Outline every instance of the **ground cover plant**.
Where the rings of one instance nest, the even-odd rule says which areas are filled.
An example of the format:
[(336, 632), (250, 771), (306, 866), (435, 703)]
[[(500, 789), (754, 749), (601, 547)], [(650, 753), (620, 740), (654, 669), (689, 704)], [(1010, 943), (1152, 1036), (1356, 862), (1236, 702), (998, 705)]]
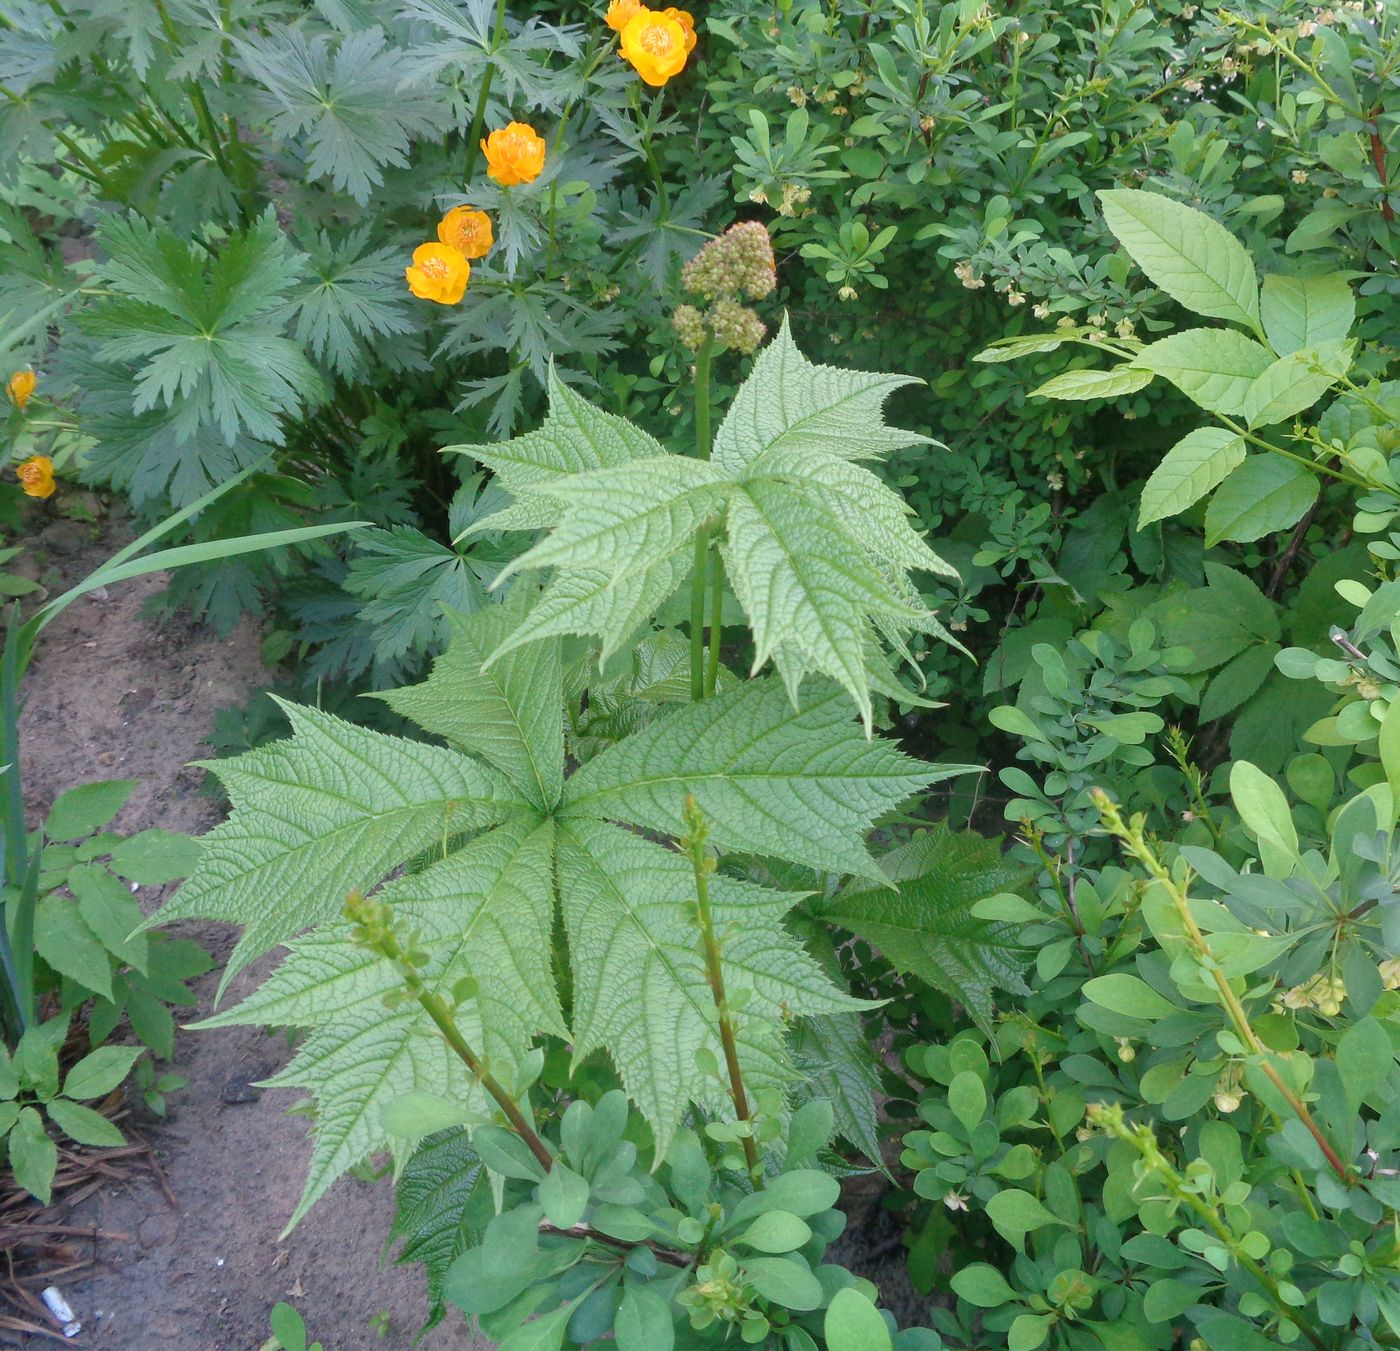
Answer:
[[(104, 483), (213, 551), (237, 534), (270, 546), (177, 582), (168, 599), (223, 623), (265, 608), (265, 655), (291, 663), (279, 711), (224, 719), (214, 771), (232, 807), (162, 916), (242, 925), (223, 983), (274, 948), (282, 962), (254, 993), (206, 1021), (293, 1028), (299, 1050), (275, 1082), (309, 1094), (315, 1151), (293, 1224), (347, 1171), (382, 1157), (395, 1175), (399, 1256), (427, 1267), (430, 1322), (467, 1315), (504, 1347), (1008, 1348), (1381, 1347), (1400, 1339), (1400, 938), (1392, 841), (1400, 808), (1397, 241), (1400, 57), (1395, 14), (1381, 6), (904, 3), (715, 3), (696, 13), (617, 0), (598, 11), (447, 0), (208, 7), (154, 0), (150, 9), (25, 5), (5, 50), (4, 302), (24, 316), (8, 394), (16, 481), (34, 499)], [(882, 1172), (926, 1325), (900, 1327), (860, 1268), (827, 1260), (843, 1225), (841, 1177)]]

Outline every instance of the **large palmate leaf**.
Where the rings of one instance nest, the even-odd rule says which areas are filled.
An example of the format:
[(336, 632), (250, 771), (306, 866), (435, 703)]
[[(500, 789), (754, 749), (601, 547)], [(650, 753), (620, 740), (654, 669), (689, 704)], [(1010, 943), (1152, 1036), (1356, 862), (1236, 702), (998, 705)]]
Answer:
[[(725, 1086), (697, 1062), (697, 1053), (708, 1051), (714, 1065), (724, 1064), (717, 1019), (694, 918), (695, 880), (686, 858), (607, 823), (575, 819), (559, 826), (559, 861), (561, 900), (573, 966), (574, 1051), (577, 1059), (605, 1046), (618, 1068), (628, 1092), (654, 1129), (658, 1156), (662, 1155), (690, 1102), (714, 1111), (730, 1112)], [(784, 1023), (791, 1016), (855, 1010), (867, 1006), (839, 991), (782, 925), (782, 917), (800, 897), (717, 875), (710, 879), (710, 899), (717, 933), (722, 937), (726, 992), (744, 1009), (738, 1021), (739, 1057), (747, 1085), (782, 1087), (794, 1074), (784, 1046)]]
[(283, 138), (304, 138), (310, 177), (325, 178), (363, 205), (383, 179), (383, 167), (405, 165), (414, 137), (445, 130), (445, 107), (404, 50), (387, 45), (383, 32), (374, 26), (343, 36), (332, 55), (330, 36), (321, 33), (309, 39), (299, 27), (275, 23), (262, 38), (238, 43), (243, 69), (266, 92), (263, 100), (271, 128)]
[(230, 818), (204, 837), (204, 850), (191, 877), (161, 912), (161, 920), (197, 916), (246, 926), (225, 970), (221, 988), (250, 961), (274, 945), (339, 913), (350, 890), (366, 890), (436, 841), (498, 821), (524, 801), (498, 772), (456, 753), (363, 729), (313, 709), (284, 704), (294, 736), (233, 759), (207, 763), (224, 785), (234, 809)]
[(898, 970), (910, 973), (958, 1001), (990, 1033), (996, 989), (1028, 994), (1022, 975), (1027, 954), (1015, 943), (1009, 925), (976, 918), (970, 911), (978, 899), (1011, 888), (1022, 880), (1023, 871), (1006, 861), (994, 842), (972, 833), (955, 834), (940, 825), (882, 856), (883, 867), (896, 886), (853, 883), (821, 906), (822, 917), (857, 934), (876, 946)]
[(886, 426), (880, 411), (885, 397), (909, 379), (901, 376), (841, 371), (809, 363), (797, 349), (786, 324), (758, 360), (719, 430), (710, 463), (674, 456), (625, 421), (597, 411), (554, 381), (549, 418), (539, 431), (495, 447), (456, 447), (493, 468), (517, 502), (476, 528), (551, 530), (507, 570), (553, 569), (541, 607), (509, 640), (510, 647), (549, 634), (569, 632), (597, 637), (605, 659), (685, 580), (697, 531), (710, 527), (724, 535), (723, 559), (755, 636), (755, 671), (772, 660), (794, 700), (807, 675), (829, 675), (848, 690), (870, 732), (873, 720), (872, 690), (895, 689), (878, 646), (881, 639), (902, 650), (900, 634), (914, 629), (947, 639), (906, 575), (911, 568), (956, 576), (909, 524), (909, 508), (875, 475), (857, 463), (928, 438)]
[(301, 273), (301, 260), (289, 250), (271, 208), (245, 231), (232, 235), (213, 258), (162, 225), (149, 225), (134, 215), (109, 217), (97, 231), (108, 257), (95, 274), (111, 291), (85, 314), (82, 325), (101, 339), (96, 355), (104, 362), (121, 366), (129, 388), (128, 414), (170, 408), (169, 426), (179, 443), (216, 428), (229, 446), (243, 433), (280, 444), (282, 418), (318, 392), (322, 383), (298, 344), (284, 337), (282, 319), (288, 297)]
[[(468, 1103), (463, 1070), (442, 1042), (428, 1014), (412, 999), (386, 1012), (383, 998), (403, 984), (398, 972), (377, 954), (348, 942), (344, 925), (332, 924), (292, 944), (287, 959), (249, 999), (201, 1025), (209, 1027), (251, 1023), (314, 1028), (304, 1048), (273, 1083), (308, 1088), (318, 1108), (315, 1144), (306, 1187), (290, 1223), (294, 1223), (352, 1162), (391, 1143), (379, 1120), (383, 1107), (413, 1088)], [(456, 1020), (468, 1042), (485, 1050), (498, 1076), (509, 1081), (511, 1068), (542, 1030), (565, 1036), (551, 965), (553, 827), (522, 812), (499, 830), (481, 836), (422, 871), (391, 882), (379, 894), (411, 928), (428, 960), (424, 981), (446, 999), (462, 978), (474, 977), (479, 993), (459, 1005)]]
[(425, 683), (380, 695), (397, 712), (466, 751), (479, 755), (505, 774), (537, 809), (548, 812), (557, 804), (563, 787), (563, 753), (562, 682), (558, 642), (536, 643), (528, 652), (505, 655), (484, 670), (487, 658), (521, 622), (530, 609), (530, 591), (517, 586), (504, 603), (469, 616), (448, 613), (453, 638)]
[(849, 707), (835, 685), (813, 688), (796, 710), (777, 680), (756, 681), (669, 714), (586, 764), (566, 785), (564, 816), (610, 817), (679, 836), (686, 794), (693, 794), (710, 824), (712, 840), (720, 847), (789, 860), (840, 873), (882, 876), (863, 845), (863, 836), (877, 817), (934, 780), (968, 771), (968, 766), (923, 765), (883, 741), (866, 742), (849, 716)]

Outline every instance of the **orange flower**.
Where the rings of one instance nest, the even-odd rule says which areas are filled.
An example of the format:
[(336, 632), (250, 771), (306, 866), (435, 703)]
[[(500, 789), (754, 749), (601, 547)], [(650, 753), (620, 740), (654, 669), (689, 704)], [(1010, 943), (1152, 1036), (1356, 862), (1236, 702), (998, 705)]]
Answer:
[(479, 144), (486, 157), (489, 176), (504, 187), (530, 183), (540, 175), (544, 166), (546, 144), (530, 125), (512, 121), (505, 128), (494, 131)]
[(7, 384), (8, 395), (13, 403), (21, 410), (25, 408), (37, 385), (37, 377), (31, 369), (13, 372)]
[(446, 305), (457, 304), (465, 294), (470, 274), (470, 264), (458, 249), (447, 244), (429, 242), (419, 246), (414, 250), (412, 265), (406, 268), (405, 275), (413, 296)]
[(50, 497), (55, 490), (52, 460), (47, 456), (35, 455), (16, 467), (16, 474), (23, 492), (29, 496), (42, 499)]
[(689, 53), (695, 45), (693, 21), (689, 15), (675, 9), (659, 12), (642, 7), (627, 23), (621, 34), (620, 51), (623, 58), (633, 65), (644, 82), (653, 87), (660, 87), (684, 68)]
[(674, 7), (669, 7), (662, 11), (663, 15), (680, 23), (685, 32), (685, 48), (687, 55), (694, 49), (697, 39), (692, 15), (685, 11)]
[(437, 226), (437, 234), (440, 242), (455, 249), (469, 260), (479, 259), (489, 252), (495, 241), (490, 217), (485, 213), (465, 205), (452, 208)]
[(640, 11), (643, 7), (641, 0), (611, 0), (607, 10), (605, 21), (608, 26), (616, 32), (621, 32), (632, 17)]

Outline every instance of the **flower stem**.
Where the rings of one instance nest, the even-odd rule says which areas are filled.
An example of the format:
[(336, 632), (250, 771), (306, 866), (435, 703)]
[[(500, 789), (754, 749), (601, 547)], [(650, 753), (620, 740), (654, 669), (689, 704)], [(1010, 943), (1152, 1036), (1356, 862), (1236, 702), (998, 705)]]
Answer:
[[(706, 697), (706, 685), (704, 636), (706, 569), (710, 538), (710, 527), (702, 524), (696, 535), (691, 590), (690, 635), (690, 677), (692, 701), (699, 701)], [(709, 460), (711, 452), (711, 422), (710, 377), (713, 350), (711, 338), (707, 335), (696, 354), (694, 373), (696, 441), (696, 459)]]
[(708, 878), (715, 868), (715, 860), (706, 853), (705, 845), (708, 829), (694, 797), (687, 794), (684, 810), (687, 833), (678, 841), (692, 864), (697, 896), (697, 917), (703, 940), (708, 981), (718, 1016), (718, 1027), (728, 1075), (731, 1100), (738, 1120), (750, 1128), (741, 1141), (747, 1167), (754, 1187), (763, 1189), (762, 1169), (752, 1126), (753, 1122), (739, 1063), (735, 1030), (724, 981), (719, 944), (715, 933), (708, 892)]
[(705, 697), (712, 697), (716, 691), (721, 655), (723, 607), (723, 560), (716, 546), (711, 554), (709, 583), (710, 593), (710, 616), (708, 638), (708, 655), (704, 691)]
[(1288, 1106), (1311, 1135), (1338, 1178), (1350, 1187), (1355, 1181), (1352, 1171), (1335, 1151), (1308, 1108), (1274, 1068), (1239, 999), (1223, 973), (1193, 915), (1185, 889), (1177, 883), (1144, 838), (1138, 817), (1130, 824), (1125, 822), (1117, 805), (1101, 790), (1094, 790), (1094, 800), (1109, 832), (1121, 842), (1127, 852), (1141, 863), (1166, 892), (1176, 909), (1187, 938), (1213, 979), (1223, 1006), (1237, 1035)]
[(467, 138), (466, 155), (463, 170), (464, 185), (470, 182), (474, 169), (488, 100), (495, 73), (494, 56), (505, 35), (505, 0), (498, 0), (490, 45)]
[(493, 1076), (462, 1035), (445, 1000), (422, 979), (418, 962), (405, 946), (394, 926), (392, 908), (386, 904), (366, 899), (356, 892), (347, 897), (344, 911), (354, 926), (357, 939), (391, 963), (403, 979), (407, 991), (421, 1006), (437, 1027), (449, 1047), (501, 1109), (506, 1119), (547, 1173), (553, 1166), (553, 1155), (510, 1093)]

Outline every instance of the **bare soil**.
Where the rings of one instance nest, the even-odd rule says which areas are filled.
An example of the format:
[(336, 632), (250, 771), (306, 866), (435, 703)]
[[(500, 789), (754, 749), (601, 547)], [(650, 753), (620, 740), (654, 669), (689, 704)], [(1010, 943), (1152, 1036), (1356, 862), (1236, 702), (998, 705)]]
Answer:
[[(287, 1040), (251, 1028), (179, 1033), (174, 1068), (191, 1082), (170, 1098), (167, 1119), (142, 1121), (178, 1206), (173, 1209), (154, 1180), (104, 1187), (74, 1208), (59, 1208), (54, 1218), (131, 1236), (128, 1241), (98, 1243), (96, 1267), (63, 1281), (63, 1290), (84, 1328), (73, 1344), (123, 1351), (257, 1351), (269, 1336), (268, 1312), (281, 1299), (295, 1304), (327, 1351), (402, 1351), (410, 1346), (426, 1304), (421, 1273), (381, 1259), (392, 1216), (391, 1187), (343, 1179), (287, 1239), (278, 1238), (297, 1199), (309, 1152), (306, 1119), (286, 1115), (297, 1094), (249, 1087), (287, 1062)], [(44, 633), (25, 683), (27, 703), (22, 722), (24, 788), (35, 820), (61, 791), (92, 779), (131, 778), (138, 783), (115, 828), (131, 833), (152, 826), (201, 834), (221, 818), (218, 800), (198, 792), (204, 775), (188, 762), (210, 755), (204, 744), (216, 708), (243, 703), (250, 689), (266, 682), (255, 625), (246, 624), (227, 639), (179, 621), (161, 627), (141, 617), (142, 604), (164, 585), (159, 576), (128, 582), (78, 601)], [(56, 518), (37, 534), (30, 565), (49, 586), (85, 576), (126, 539), (119, 525), (87, 526)], [(456, 1317), (417, 1344), (427, 1351), (472, 1351), (483, 1346)], [(236, 937), (227, 926), (183, 924), (173, 930), (200, 942), (221, 961)], [(187, 1022), (210, 1011), (217, 970), (199, 981), (200, 1007), (181, 1016)], [(271, 957), (236, 980), (230, 998), (243, 996), (275, 962)], [(144, 887), (138, 896), (148, 913), (163, 898), (162, 890)], [(387, 1312), (383, 1331), (371, 1321)]]

